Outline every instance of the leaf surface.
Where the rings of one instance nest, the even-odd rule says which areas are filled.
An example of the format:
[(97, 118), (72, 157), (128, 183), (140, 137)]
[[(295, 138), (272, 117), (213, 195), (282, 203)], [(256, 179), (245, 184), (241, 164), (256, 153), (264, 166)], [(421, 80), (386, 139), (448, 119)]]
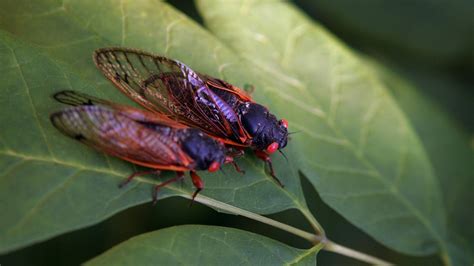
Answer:
[(91, 266), (100, 265), (214, 265), (316, 265), (316, 256), (318, 247), (307, 250), (296, 249), (266, 237), (240, 230), (214, 226), (185, 225), (173, 227), (141, 235), (124, 242), (85, 264)]
[[(150, 201), (152, 184), (157, 184), (175, 175), (165, 173), (158, 180), (151, 177), (138, 178), (123, 189), (116, 188), (119, 181), (137, 170), (132, 165), (102, 154), (60, 134), (49, 122), (49, 114), (63, 107), (50, 98), (53, 93), (65, 89), (73, 89), (113, 101), (131, 104), (112, 84), (101, 75), (92, 63), (92, 53), (95, 49), (106, 46), (123, 46), (141, 48), (181, 60), (200, 72), (207, 73), (223, 78), (230, 75), (242, 85), (247, 80), (246, 76), (253, 76), (233, 53), (206, 31), (166, 4), (155, 1), (41, 1), (16, 1), (5, 5), (0, 11), (0, 29), (8, 32), (0, 32), (0, 57), (2, 69), (0, 103), (0, 122), (5, 125), (0, 132), (0, 152), (2, 168), (0, 175), (0, 208), (10, 214), (0, 221), (0, 252), (4, 253), (54, 236), (99, 222), (126, 208)], [(202, 195), (257, 213), (266, 214), (294, 208), (307, 212), (296, 169), (279, 155), (274, 158), (277, 172), (286, 189), (280, 188), (265, 171), (264, 164), (249, 154), (237, 161), (247, 174), (242, 175), (229, 166), (224, 167), (225, 172), (209, 174), (201, 173), (206, 186)], [(193, 191), (190, 180), (159, 192), (160, 198), (178, 195), (189, 196)]]
[(279, 96), (274, 105), (287, 115), (291, 130), (299, 130), (301, 134), (295, 135), (291, 144), (297, 146), (299, 151), (291, 160), (300, 167), (319, 193), (324, 201), (354, 224), (384, 244), (399, 251), (415, 255), (432, 254), (441, 248), (445, 234), (445, 214), (439, 185), (427, 156), (418, 138), (406, 118), (375, 74), (349, 50), (324, 29), (306, 17), (289, 3), (280, 1), (235, 1), (218, 4), (210, 0), (198, 0), (198, 6), (206, 24), (221, 40), (229, 45), (242, 57), (267, 75), (259, 78), (267, 81), (267, 86), (256, 88)]
[(424, 83), (416, 81), (422, 79), (429, 79), (430, 86), (440, 86), (440, 89), (449, 89), (454, 90), (458, 89), (454, 83), (446, 82), (442, 77), (428, 76), (418, 74), (414, 83), (403, 80), (401, 74), (375, 63), (378, 74), (391, 91), (414, 126), (427, 151), (442, 185), (443, 197), (447, 211), (447, 238), (445, 239), (447, 248), (443, 256), (448, 265), (466, 265), (474, 263), (474, 228), (470, 225), (474, 224), (474, 211), (466, 209), (465, 202), (474, 202), (474, 194), (470, 191), (474, 184), (472, 176), (474, 172), (474, 154), (470, 144), (469, 134), (444, 110), (426, 95), (421, 92)]

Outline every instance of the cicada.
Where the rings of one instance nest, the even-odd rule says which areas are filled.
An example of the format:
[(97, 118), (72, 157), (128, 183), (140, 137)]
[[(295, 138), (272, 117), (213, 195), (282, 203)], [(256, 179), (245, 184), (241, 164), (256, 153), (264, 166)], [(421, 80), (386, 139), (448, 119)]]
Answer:
[(193, 183), (196, 188), (193, 198), (205, 187), (203, 182), (196, 172), (200, 170), (217, 171), (222, 165), (233, 161), (232, 157), (226, 156), (226, 148), (223, 143), (212, 138), (198, 129), (188, 127), (164, 116), (144, 110), (117, 104), (73, 91), (63, 91), (54, 95), (54, 98), (61, 102), (72, 106), (51, 114), (50, 119), (53, 125), (63, 133), (95, 149), (138, 165), (153, 169), (153, 171), (138, 172), (129, 176), (121, 185), (125, 184), (132, 180), (135, 176), (154, 172), (161, 170), (169, 170), (176, 171), (177, 175), (173, 178), (155, 186), (153, 193), (153, 202), (157, 199), (157, 191), (164, 186), (182, 179), (185, 171), (189, 171)]
[(287, 144), (288, 138), (288, 122), (284, 119), (279, 120), (264, 106), (255, 102), (248, 93), (241, 89), (220, 79), (196, 72), (181, 62), (161, 56), (129, 48), (105, 48), (95, 51), (93, 59), (96, 65), (107, 78), (119, 89), (129, 97), (150, 111), (159, 114), (163, 114), (174, 120), (194, 128), (198, 128), (241, 153), (245, 147), (251, 147), (259, 158), (265, 161), (269, 166), (271, 176), (281, 185), (273, 170), (271, 159), (269, 155), (284, 148)]

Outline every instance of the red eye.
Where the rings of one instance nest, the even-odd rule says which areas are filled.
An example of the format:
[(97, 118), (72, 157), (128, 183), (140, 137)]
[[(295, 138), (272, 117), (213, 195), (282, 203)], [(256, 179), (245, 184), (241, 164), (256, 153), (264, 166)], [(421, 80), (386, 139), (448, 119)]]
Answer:
[(288, 121), (285, 119), (281, 119), (280, 122), (285, 128), (288, 128)]
[(274, 142), (270, 144), (266, 149), (266, 151), (270, 154), (271, 154), (278, 150), (279, 144), (276, 142)]
[(212, 162), (208, 169), (209, 172), (214, 172), (218, 170), (219, 170), (220, 166), (221, 165), (217, 162), (216, 161)]

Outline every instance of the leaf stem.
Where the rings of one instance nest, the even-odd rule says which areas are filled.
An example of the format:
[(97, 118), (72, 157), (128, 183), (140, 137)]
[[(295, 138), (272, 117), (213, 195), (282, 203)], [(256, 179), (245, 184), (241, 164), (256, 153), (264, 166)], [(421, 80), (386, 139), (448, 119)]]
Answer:
[(323, 228), (311, 213), (307, 208), (301, 208), (300, 211), (310, 224), (317, 235), (325, 236), (325, 232)]
[[(291, 226), (280, 222), (252, 212), (244, 210), (228, 204), (206, 197), (207, 196), (198, 195), (194, 200), (208, 206), (221, 210), (252, 219), (267, 224), (303, 238), (314, 244), (317, 244), (326, 241), (325, 237), (309, 233), (300, 229)], [(191, 196), (187, 195), (182, 195), (185, 197), (191, 199)]]
[[(199, 195), (193, 200), (213, 208), (234, 214), (246, 217), (250, 219), (258, 221), (283, 230), (307, 240), (315, 246), (323, 245), (324, 250), (336, 253), (375, 265), (391, 265), (393, 264), (377, 258), (343, 246), (333, 242), (327, 239), (324, 234), (322, 235), (315, 235), (283, 223), (249, 211), (244, 210), (228, 204), (200, 195)], [(191, 195), (184, 194), (183, 197), (190, 199), (192, 199)], [(307, 217), (311, 214), (302, 212)], [(316, 219), (307, 219), (310, 221)], [(316, 222), (319, 227), (320, 225)]]
[(343, 246), (328, 240), (323, 248), (325, 250), (343, 255), (349, 257), (375, 265), (394, 265), (388, 262), (377, 258), (360, 252)]

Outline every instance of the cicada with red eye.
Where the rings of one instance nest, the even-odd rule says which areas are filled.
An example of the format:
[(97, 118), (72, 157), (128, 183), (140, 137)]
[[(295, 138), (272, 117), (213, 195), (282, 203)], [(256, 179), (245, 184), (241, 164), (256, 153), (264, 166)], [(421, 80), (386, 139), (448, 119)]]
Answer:
[(129, 48), (103, 48), (94, 52), (94, 61), (96, 65), (108, 79), (112, 81), (120, 90), (132, 99), (152, 112), (163, 114), (172, 119), (192, 127), (199, 128), (211, 136), (222, 141), (240, 151), (246, 147), (251, 147), (259, 158), (265, 161), (269, 165), (270, 173), (278, 183), (282, 185), (274, 173), (271, 159), (269, 155), (284, 148), (287, 144), (288, 138), (288, 123), (285, 119), (278, 120), (266, 107), (253, 101), (250, 95), (241, 89), (222, 80), (206, 75), (197, 73), (181, 62), (161, 56)]
[(51, 114), (50, 119), (53, 125), (63, 133), (95, 149), (138, 165), (150, 168), (155, 170), (133, 173), (121, 185), (128, 183), (136, 176), (156, 172), (160, 170), (169, 170), (177, 172), (177, 176), (156, 186), (153, 193), (153, 199), (155, 203), (158, 189), (166, 185), (182, 179), (185, 171), (189, 171), (196, 190), (192, 197), (193, 199), (204, 186), (203, 182), (195, 171), (201, 170), (216, 171), (225, 163), (229, 163), (233, 161), (232, 157), (226, 156), (226, 148), (223, 143), (212, 138), (198, 129), (188, 127), (164, 116), (138, 109), (113, 103), (84, 94), (72, 91), (63, 91), (54, 95), (55, 100), (73, 106)]

